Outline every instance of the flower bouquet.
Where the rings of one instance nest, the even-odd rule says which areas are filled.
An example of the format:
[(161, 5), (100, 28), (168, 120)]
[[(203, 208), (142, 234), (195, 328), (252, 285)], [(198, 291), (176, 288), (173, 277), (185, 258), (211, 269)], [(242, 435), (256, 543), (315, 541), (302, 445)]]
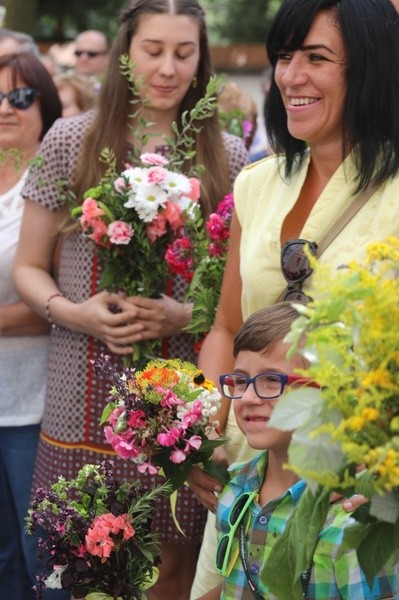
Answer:
[[(70, 204), (72, 218), (78, 221), (84, 235), (93, 242), (95, 251), (103, 270), (99, 288), (123, 293), (129, 296), (139, 295), (151, 298), (159, 298), (166, 289), (166, 283), (172, 275), (164, 258), (168, 245), (181, 236), (182, 229), (188, 221), (201, 219), (198, 202), (200, 195), (200, 182), (196, 175), (202, 170), (200, 165), (191, 166), (186, 174), (182, 172), (195, 156), (193, 132), (200, 132), (203, 120), (213, 115), (217, 108), (215, 92), (218, 86), (218, 78), (210, 78), (205, 94), (191, 111), (182, 114), (180, 127), (172, 123), (173, 137), (165, 138), (165, 146), (161, 149), (167, 154), (147, 153), (139, 154), (136, 147), (132, 148), (131, 164), (127, 164), (122, 172), (117, 172), (115, 155), (106, 147), (99, 158), (106, 166), (106, 172), (99, 183), (85, 192), (82, 204), (77, 204), (77, 199), (69, 192), (63, 196)], [(150, 359), (160, 354), (161, 340), (149, 340), (136, 344), (133, 362), (134, 366), (142, 366)], [(138, 107), (134, 115), (138, 125), (132, 130), (138, 146), (147, 144), (149, 135), (144, 132), (149, 124), (141, 115)], [(122, 63), (122, 70), (131, 82), (134, 97), (140, 97), (139, 91), (131, 80), (131, 65)]]
[[(346, 267), (334, 272), (311, 259), (315, 268), (311, 296), (316, 299), (307, 305), (296, 305), (301, 315), (293, 324), (288, 340), (293, 344), (292, 350), (301, 352), (309, 365), (302, 373), (318, 382), (320, 389), (307, 388), (287, 393), (275, 408), (269, 425), (283, 430), (294, 431), (289, 450), (289, 467), (307, 481), (307, 488), (289, 522), (285, 533), (272, 552), (265, 576), (272, 592), (278, 596), (284, 583), (284, 598), (301, 598), (303, 593), (298, 585), (299, 575), (308, 568), (328, 509), (330, 494), (334, 489), (346, 497), (358, 492), (370, 500), (353, 513), (354, 523), (345, 529), (344, 546), (357, 549), (359, 563), (370, 582), (399, 546), (399, 279), (399, 239), (391, 238), (383, 242), (368, 245), (365, 263), (350, 262)], [(293, 591), (292, 596), (286, 596), (291, 583)]]
[[(103, 272), (100, 282), (100, 287), (112, 291), (121, 291), (128, 296), (140, 295), (156, 298), (164, 292), (170, 272), (165, 267), (164, 259), (168, 244), (179, 232), (186, 220), (192, 218), (195, 204), (199, 200), (200, 185), (199, 180), (167, 169), (169, 159), (159, 154), (146, 153), (141, 155), (139, 166), (127, 165), (125, 170), (119, 175), (112, 169), (108, 171), (106, 178), (97, 186), (86, 191), (83, 204), (72, 209), (72, 218), (78, 218), (83, 233), (94, 243), (96, 253), (103, 267)], [(135, 354), (134, 359), (145, 362), (159, 351), (161, 344), (159, 339), (148, 343), (146, 349), (141, 344), (141, 352)]]
[(27, 531), (32, 533), (38, 525), (44, 532), (45, 536), (39, 543), (40, 553), (45, 560), (46, 574), (40, 575), (36, 586), (37, 598), (41, 599), (46, 588), (69, 589), (75, 598), (95, 597), (95, 593), (101, 594), (101, 598), (109, 597), (125, 600), (141, 600), (144, 590), (156, 582), (159, 559), (157, 535), (151, 531), (151, 523), (154, 510), (154, 501), (167, 490), (167, 486), (161, 486), (151, 491), (143, 491), (133, 482), (120, 483), (113, 478), (113, 461), (105, 461), (99, 465), (85, 465), (74, 480), (67, 481), (61, 477), (49, 490), (37, 489), (27, 519)]
[(186, 224), (180, 237), (168, 246), (165, 258), (172, 272), (182, 275), (189, 283), (185, 298), (187, 302), (193, 302), (192, 318), (185, 331), (192, 334), (200, 341), (209, 331), (213, 323), (219, 300), (222, 280), (225, 267), (229, 238), (229, 231), (231, 218), (234, 207), (234, 201), (233, 194), (227, 194), (219, 204), (216, 211), (210, 215), (204, 227), (202, 221), (191, 220)]
[(122, 373), (116, 372), (108, 357), (103, 357), (95, 362), (95, 366), (112, 384), (109, 401), (103, 412), (102, 420), (106, 440), (121, 458), (133, 460), (141, 473), (155, 474), (159, 472), (164, 475), (170, 484), (172, 492), (176, 490), (186, 482), (192, 464), (201, 464), (204, 470), (224, 483), (228, 481), (228, 470), (220, 464), (212, 461), (211, 456), (215, 448), (227, 441), (220, 437), (211, 441), (208, 437), (210, 433), (217, 432), (217, 422), (209, 419), (218, 412), (222, 396), (212, 382), (206, 379), (196, 366), (188, 362), (175, 359), (150, 361), (143, 370), (125, 369)]

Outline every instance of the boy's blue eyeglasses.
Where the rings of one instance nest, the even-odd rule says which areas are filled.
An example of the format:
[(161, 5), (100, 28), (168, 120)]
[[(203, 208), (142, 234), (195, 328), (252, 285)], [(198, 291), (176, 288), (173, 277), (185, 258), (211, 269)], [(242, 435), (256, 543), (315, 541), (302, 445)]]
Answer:
[(228, 398), (233, 399), (241, 399), (250, 384), (253, 384), (256, 393), (259, 398), (267, 400), (279, 399), (284, 390), (286, 385), (290, 385), (294, 383), (312, 387), (320, 387), (316, 382), (308, 378), (297, 375), (288, 375), (280, 373), (270, 372), (264, 372), (252, 377), (239, 373), (225, 374), (221, 375), (219, 379), (223, 395)]
[(230, 511), (228, 518), (229, 529), (227, 533), (221, 536), (218, 541), (216, 556), (216, 568), (219, 573), (224, 576), (228, 576), (238, 555), (238, 545), (236, 548), (236, 552), (232, 554), (232, 548), (234, 541), (238, 542), (237, 530), (245, 515), (251, 503), (258, 494), (258, 490), (251, 492), (245, 492), (237, 498)]

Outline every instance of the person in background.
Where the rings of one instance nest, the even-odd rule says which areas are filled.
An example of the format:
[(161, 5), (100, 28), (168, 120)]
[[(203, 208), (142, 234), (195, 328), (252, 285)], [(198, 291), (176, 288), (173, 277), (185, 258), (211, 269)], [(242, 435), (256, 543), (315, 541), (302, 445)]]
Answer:
[(222, 127), (227, 131), (242, 138), (244, 141), (247, 149), (249, 149), (256, 133), (258, 112), (255, 101), (246, 91), (233, 81), (228, 81), (223, 86), (218, 96), (218, 103), (219, 115)]
[(48, 53), (41, 53), (40, 55), (40, 59), (42, 63), (53, 78), (57, 75), (60, 70), (60, 66), (57, 62), (53, 56)]
[[(359, 194), (370, 193), (370, 197), (324, 251), (318, 260), (336, 267), (350, 259), (361, 261), (366, 247), (371, 241), (399, 235), (398, 193), (399, 185), (399, 20), (395, 9), (389, 0), (374, 2), (361, 0), (283, 0), (270, 29), (267, 44), (268, 55), (273, 71), (272, 81), (266, 104), (266, 120), (269, 139), (275, 154), (245, 168), (236, 180), (234, 192), (235, 210), (232, 219), (230, 242), (220, 301), (214, 324), (202, 347), (199, 364), (208, 378), (212, 379), (233, 368), (233, 340), (244, 319), (260, 308), (275, 303), (280, 296), (288, 298), (286, 290), (290, 282), (294, 298), (303, 299), (312, 274), (306, 265), (301, 240), (318, 244)], [(222, 430), (230, 442), (227, 448), (229, 463), (249, 459), (252, 453), (238, 429), (230, 404), (225, 402), (218, 416)], [(198, 597), (207, 590), (213, 576), (219, 579), (207, 554), (215, 547), (214, 526), (207, 525), (196, 580)], [(198, 469), (194, 469), (189, 484), (206, 506), (214, 511), (216, 504), (214, 493), (221, 487)], [(305, 264), (303, 273), (290, 258), (293, 250)]]
[[(195, 362), (197, 358), (192, 337), (181, 331), (191, 319), (191, 307), (182, 301), (187, 284), (180, 278), (172, 279), (173, 291), (158, 300), (139, 296), (129, 298), (99, 290), (100, 271), (90, 241), (77, 230), (63, 232), (60, 239), (60, 256), (57, 276), (53, 273), (52, 260), (58, 232), (67, 216), (57, 184), (62, 178), (81, 200), (83, 193), (100, 181), (106, 167), (99, 159), (102, 150), (108, 146), (115, 153), (117, 171), (122, 171), (134, 145), (141, 152), (155, 152), (171, 134), (174, 121), (180, 126), (183, 111), (191, 110), (204, 95), (212, 70), (204, 13), (197, 0), (134, 0), (125, 12), (110, 55), (110, 67), (101, 87), (98, 109), (58, 121), (46, 135), (38, 152), (46, 160), (43, 170), (27, 182), (23, 194), (26, 199), (19, 248), (14, 271), (16, 287), (27, 302), (34, 310), (54, 323), (51, 334), (47, 394), (33, 487), (47, 487), (61, 475), (70, 480), (85, 463), (99, 462), (109, 456), (110, 448), (106, 443), (99, 421), (108, 393), (109, 383), (94, 372), (93, 360), (103, 353), (110, 354), (117, 367), (121, 368), (123, 355), (131, 354), (135, 343), (145, 339), (163, 338), (164, 357), (171, 356)], [(169, 499), (158, 502), (154, 527), (160, 534), (162, 562), (158, 582), (146, 592), (149, 600), (186, 600), (189, 594), (207, 513), (187, 486), (178, 493), (177, 518), (186, 535), (179, 534), (171, 515)], [(221, 130), (217, 114), (203, 121), (201, 133), (194, 133), (196, 152), (194, 163), (206, 166), (201, 181), (201, 205), (205, 216), (213, 212), (226, 193), (230, 192), (236, 175), (248, 161), (248, 154), (242, 140)], [(121, 478), (139, 480), (147, 489), (163, 482), (162, 478), (139, 473), (133, 462), (115, 458), (116, 475)], [(142, 101), (143, 118), (152, 123), (145, 132), (149, 134), (143, 146), (135, 133), (131, 103), (133, 99)], [(127, 78), (120, 72), (119, 61), (122, 54), (128, 54), (134, 63), (133, 78), (144, 83), (135, 97)], [(189, 162), (182, 169), (188, 172)]]
[(267, 156), (272, 153), (267, 135), (267, 125), (265, 122), (265, 115), (267, 96), (271, 86), (272, 68), (268, 67), (263, 74), (261, 82), (261, 87), (263, 98), (263, 108), (261, 112), (258, 116), (256, 132), (249, 149), (251, 162), (255, 162)]
[(89, 79), (76, 73), (70, 72), (55, 75), (53, 79), (58, 91), (62, 106), (62, 117), (68, 117), (75, 116), (92, 108), (96, 105), (98, 97), (93, 84)]
[(100, 31), (94, 30), (88, 30), (82, 32), (76, 37), (74, 55), (76, 59), (74, 69), (78, 74), (95, 78), (100, 79), (104, 76), (108, 67), (110, 55), (110, 48), (108, 40), (105, 34)]
[(26, 33), (4, 28), (0, 28), (0, 55), (19, 52), (27, 52), (31, 53), (38, 58), (40, 57), (40, 51), (34, 40), (30, 35)]
[[(254, 313), (245, 321), (235, 337), (233, 351), (235, 362), (233, 371), (220, 376), (222, 392), (232, 405), (238, 426), (248, 445), (258, 453), (251, 461), (233, 465), (230, 470), (231, 479), (218, 498), (217, 516), (218, 544), (214, 552), (217, 569), (223, 576), (223, 583), (199, 600), (240, 600), (251, 597), (267, 600), (273, 598), (263, 573), (273, 547), (284, 531), (289, 518), (305, 489), (305, 483), (292, 471), (287, 469), (288, 451), (292, 433), (275, 429), (269, 426), (269, 420), (282, 394), (291, 386), (317, 385), (313, 382), (295, 373), (307, 366), (300, 352), (286, 358), (290, 345), (283, 340), (300, 313), (288, 302), (279, 302)], [(382, 568), (369, 586), (353, 548), (341, 549), (344, 531), (347, 526), (353, 523), (353, 518), (342, 509), (342, 499), (330, 502), (328, 513), (308, 569), (302, 578), (303, 597), (309, 600), (335, 600), (340, 597), (349, 600), (376, 600), (384, 598), (398, 598), (398, 577), (393, 558)], [(238, 515), (234, 520), (235, 534), (230, 524), (233, 514)]]
[(38, 58), (27, 52), (0, 56), (0, 308), (0, 505), (1, 509), (0, 528), (0, 598), (18, 600), (34, 600), (35, 596), (32, 587), (36, 582), (35, 576), (40, 572), (40, 564), (37, 559), (37, 537), (25, 535), (25, 518), (29, 504), (35, 458), (44, 406), (49, 338), (49, 324), (21, 300), (12, 282), (12, 267), (18, 241), (23, 208), (22, 190), (39, 144), (55, 120), (61, 116), (61, 105), (52, 79)]

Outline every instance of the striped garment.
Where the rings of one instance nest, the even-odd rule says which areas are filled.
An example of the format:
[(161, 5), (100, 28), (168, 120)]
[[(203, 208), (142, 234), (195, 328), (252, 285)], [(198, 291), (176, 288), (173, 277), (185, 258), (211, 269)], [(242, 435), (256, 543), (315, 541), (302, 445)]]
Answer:
[[(343, 535), (343, 528), (354, 520), (342, 508), (339, 501), (331, 505), (327, 519), (315, 552), (306, 598), (321, 600), (376, 600), (384, 598), (399, 600), (398, 573), (398, 564), (388, 566), (375, 578), (373, 588), (369, 589), (365, 576), (359, 566), (354, 549), (346, 551), (337, 559)], [(251, 521), (246, 537), (248, 564), (251, 578), (265, 600), (276, 600), (261, 577), (262, 570), (275, 543), (284, 530), (288, 517), (301, 496), (305, 488), (304, 482), (300, 481), (287, 490), (286, 494), (268, 502), (263, 508), (254, 500), (250, 506)], [(249, 492), (259, 489), (267, 463), (267, 452), (263, 452), (251, 461), (233, 465), (231, 471), (232, 479), (220, 495), (217, 513), (218, 536), (229, 531), (228, 519), (230, 508), (238, 496), (244, 492)], [(253, 595), (248, 585), (239, 554), (237, 542), (232, 549), (234, 564), (229, 576), (225, 578), (221, 600), (253, 600)]]

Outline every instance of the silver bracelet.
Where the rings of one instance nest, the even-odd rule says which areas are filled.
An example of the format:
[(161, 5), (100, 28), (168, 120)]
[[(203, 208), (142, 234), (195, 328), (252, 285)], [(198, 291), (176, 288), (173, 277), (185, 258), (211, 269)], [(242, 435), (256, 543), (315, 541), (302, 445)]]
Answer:
[(52, 325), (54, 325), (53, 319), (52, 319), (50, 311), (50, 303), (53, 298), (58, 297), (65, 297), (63, 293), (59, 292), (56, 292), (49, 296), (46, 301), (45, 306), (45, 316), (48, 322)]

